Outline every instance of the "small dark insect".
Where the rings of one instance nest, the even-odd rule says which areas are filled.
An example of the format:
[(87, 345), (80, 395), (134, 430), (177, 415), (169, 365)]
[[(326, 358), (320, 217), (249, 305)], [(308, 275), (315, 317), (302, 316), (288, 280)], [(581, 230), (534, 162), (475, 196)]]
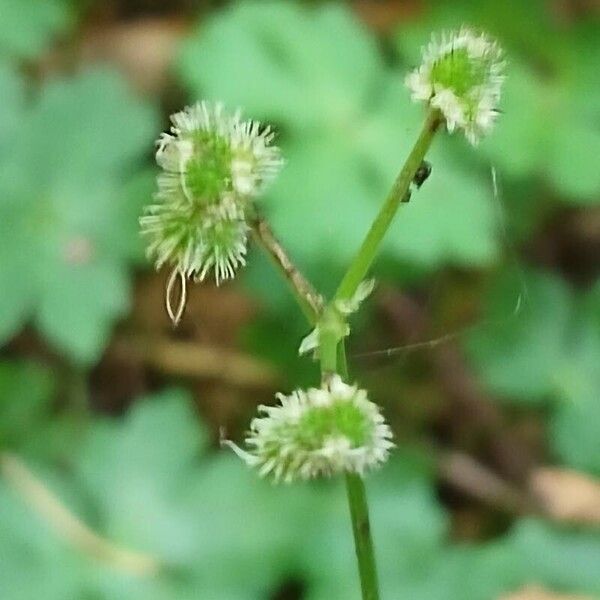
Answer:
[[(418, 190), (427, 179), (431, 173), (432, 169), (431, 164), (427, 161), (423, 160), (420, 165), (416, 171), (412, 181)], [(404, 197), (402, 198), (402, 202), (407, 203), (411, 200), (411, 190), (409, 189), (406, 193)]]
[(424, 160), (418, 168), (414, 175), (413, 182), (416, 186), (418, 190), (428, 178), (430, 175), (432, 170), (432, 166), (429, 162)]

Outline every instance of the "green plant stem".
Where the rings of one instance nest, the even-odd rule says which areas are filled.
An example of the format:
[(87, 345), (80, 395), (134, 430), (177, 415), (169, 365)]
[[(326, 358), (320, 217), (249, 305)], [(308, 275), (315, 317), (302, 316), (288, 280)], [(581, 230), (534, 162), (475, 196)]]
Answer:
[(337, 337), (334, 333), (327, 331), (323, 331), (320, 336), (319, 351), (321, 365), (321, 369), (323, 378), (327, 378), (337, 373), (338, 369), (337, 363), (338, 351)]
[[(420, 134), (413, 148), (377, 216), (371, 226), (357, 254), (342, 279), (335, 296), (335, 300), (344, 300), (352, 297), (363, 280), (376, 256), (382, 241), (402, 201), (406, 196), (417, 171), (421, 164), (442, 121), (442, 117), (438, 110), (429, 110)], [(347, 472), (345, 479), (363, 600), (379, 600), (378, 582), (374, 551), (370, 527), (368, 505), (364, 482), (359, 475)], [(320, 349), (322, 370), (324, 375), (333, 372), (339, 372), (347, 378), (347, 366), (344, 339), (339, 342), (334, 336), (332, 340), (326, 335), (322, 335)], [(331, 356), (335, 357), (332, 364)]]
[(316, 325), (323, 308), (323, 299), (315, 290), (312, 285), (302, 274), (289, 257), (281, 244), (277, 239), (266, 221), (258, 216), (250, 222), (253, 236), (271, 258), (289, 284), (300, 307), (310, 324)]
[[(373, 222), (357, 254), (350, 265), (337, 290), (334, 301), (351, 299), (365, 277), (379, 249), (381, 243), (402, 201), (406, 196), (417, 171), (421, 164), (442, 121), (442, 117), (438, 110), (430, 110), (426, 117), (422, 130), (415, 144), (377, 216)], [(363, 600), (379, 600), (377, 573), (369, 519), (368, 505), (364, 482), (358, 474), (347, 473), (345, 479), (361, 585)], [(320, 352), (322, 376), (326, 378), (337, 372), (347, 378), (348, 373), (344, 341), (328, 330), (326, 319), (321, 320)], [(328, 316), (326, 308), (322, 317)]]
[(444, 120), (439, 111), (431, 109), (428, 113), (420, 134), (415, 144), (377, 216), (373, 222), (359, 250), (345, 274), (338, 288), (335, 296), (337, 300), (349, 299), (353, 296), (358, 286), (365, 277), (379, 249), (381, 243), (402, 201), (406, 196), (417, 170), (421, 164), (430, 146), (436, 132)]
[(347, 473), (345, 479), (348, 501), (349, 505), (356, 552), (358, 563), (362, 594), (363, 600), (379, 600), (377, 573), (370, 526), (368, 506), (364, 481), (359, 475), (352, 473)]
[(343, 338), (339, 343), (337, 349), (337, 366), (338, 372), (342, 379), (346, 381), (349, 376), (346, 353), (345, 341)]
[[(340, 372), (346, 379), (348, 374), (343, 336), (339, 335), (339, 323), (333, 319), (329, 307), (323, 308), (322, 298), (301, 274), (289, 258), (265, 221), (257, 217), (251, 224), (254, 236), (276, 263), (283, 275), (290, 284), (297, 300), (309, 322), (320, 327), (319, 348), (322, 376), (325, 381), (334, 374)], [(344, 276), (335, 295), (334, 301), (351, 299), (366, 275), (375, 257), (400, 204), (406, 197), (417, 171), (420, 166), (443, 119), (438, 110), (430, 110), (417, 140), (385, 201), (370, 228), (359, 250)], [(347, 472), (345, 479), (363, 600), (379, 600), (378, 581), (365, 486), (361, 476)]]
[[(379, 600), (379, 590), (373, 543), (371, 533), (368, 506), (364, 482), (358, 474), (346, 473), (345, 480), (359, 573), (363, 600)], [(326, 335), (320, 337), (320, 351), (322, 375), (325, 378), (336, 372), (340, 373), (347, 377), (347, 367), (344, 340), (338, 341), (335, 335)]]

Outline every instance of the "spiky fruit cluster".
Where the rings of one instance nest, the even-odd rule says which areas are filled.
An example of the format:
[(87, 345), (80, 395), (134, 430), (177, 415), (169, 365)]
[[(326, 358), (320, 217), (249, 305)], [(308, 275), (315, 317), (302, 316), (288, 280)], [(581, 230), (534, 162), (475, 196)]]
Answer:
[(250, 203), (259, 195), (265, 184), (276, 175), (282, 164), (280, 149), (272, 144), (274, 135), (270, 128), (251, 120), (242, 120), (239, 111), (232, 115), (226, 114), (221, 104), (199, 102), (171, 116), (172, 125), (170, 133), (163, 133), (157, 142), (156, 160), (162, 171), (158, 176), (158, 190), (153, 203), (147, 206), (140, 220), (141, 230), (148, 242), (147, 253), (155, 262), (157, 269), (167, 264), (184, 279), (203, 280), (212, 272), (217, 283), (233, 277), (240, 266), (245, 264), (248, 229), (246, 218)]
[(334, 376), (324, 387), (293, 391), (289, 396), (278, 394), (279, 406), (259, 406), (260, 416), (252, 421), (249, 434), (246, 440), (247, 451), (227, 442), (250, 466), (256, 467), (261, 475), (288, 482), (298, 479), (306, 479), (346, 472), (362, 474), (386, 461), (392, 446), (392, 431), (385, 422), (378, 406), (368, 399), (366, 391), (344, 383), (339, 376)]
[(475, 144), (491, 129), (498, 114), (498, 104), (504, 77), (503, 73), (505, 64), (502, 51), (498, 45), (483, 34), (477, 34), (467, 28), (463, 28), (456, 32), (442, 35), (440, 39), (435, 36), (424, 50), (422, 64), (407, 76), (406, 83), (412, 93), (413, 100), (426, 102), (440, 110), (445, 119), (447, 128), (450, 132), (461, 128), (469, 141)]

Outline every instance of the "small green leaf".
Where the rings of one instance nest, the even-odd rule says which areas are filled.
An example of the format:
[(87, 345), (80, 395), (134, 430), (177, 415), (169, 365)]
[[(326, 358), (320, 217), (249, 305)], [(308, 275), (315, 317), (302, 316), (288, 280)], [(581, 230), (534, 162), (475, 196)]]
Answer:
[(496, 279), (486, 294), (486, 307), (482, 323), (468, 338), (467, 345), (470, 356), (490, 389), (503, 397), (536, 403), (548, 398), (559, 387), (558, 379), (566, 349), (572, 298), (564, 283), (552, 276), (533, 272), (523, 277), (518, 270), (504, 273)]
[(10, 488), (0, 479), (0, 569), (0, 597), (15, 600), (31, 600), (38, 597), (42, 589), (45, 600), (62, 600), (79, 597), (83, 586), (84, 569), (81, 557), (69, 550), (52, 529), (36, 515), (32, 515), (31, 510), (15, 490)]
[[(126, 267), (133, 253), (131, 240), (137, 227), (137, 216), (128, 201), (125, 179), (145, 151), (150, 148), (155, 122), (151, 110), (133, 99), (117, 75), (97, 70), (70, 80), (52, 82), (43, 88), (40, 98), (25, 113), (9, 154), (0, 161), (0, 283), (5, 291), (0, 298), (0, 340), (9, 339), (31, 316), (49, 341), (77, 361), (90, 364), (95, 361), (106, 344), (112, 324), (128, 307), (129, 289)], [(136, 209), (140, 200), (132, 199)]]
[(233, 106), (242, 106), (253, 117), (265, 118), (303, 130), (309, 125), (318, 129), (327, 121), (344, 123), (344, 119), (352, 117), (355, 107), (362, 102), (368, 89), (376, 83), (383, 70), (374, 41), (367, 36), (351, 13), (340, 6), (332, 5), (311, 9), (292, 3), (254, 1), (241, 3), (203, 23), (184, 46), (179, 64), (182, 79), (194, 92), (220, 99)]
[(467, 348), (472, 360), (488, 388), (504, 400), (519, 404), (551, 406), (550, 440), (555, 452), (566, 464), (595, 473), (600, 473), (600, 405), (598, 401), (600, 352), (600, 328), (597, 315), (598, 298), (596, 289), (586, 296), (575, 296), (563, 282), (554, 276), (530, 272), (522, 279), (517, 272), (503, 274), (489, 290), (484, 321), (467, 339)]
[(182, 556), (189, 556), (196, 544), (189, 522), (189, 515), (172, 508), (177, 505), (177, 490), (185, 481), (195, 460), (206, 441), (206, 435), (199, 425), (191, 409), (189, 398), (185, 393), (173, 391), (138, 401), (123, 423), (102, 422), (91, 432), (78, 459), (80, 471), (87, 485), (94, 489), (97, 507), (103, 516), (103, 525), (108, 536), (172, 560), (181, 560)]
[(519, 562), (523, 571), (522, 575), (523, 583), (542, 583), (550, 589), (563, 590), (573, 593), (590, 594), (595, 598), (600, 592), (600, 572), (597, 567), (600, 562), (600, 535), (596, 532), (577, 532), (565, 530), (534, 520), (522, 520), (510, 535), (510, 543), (516, 558)]

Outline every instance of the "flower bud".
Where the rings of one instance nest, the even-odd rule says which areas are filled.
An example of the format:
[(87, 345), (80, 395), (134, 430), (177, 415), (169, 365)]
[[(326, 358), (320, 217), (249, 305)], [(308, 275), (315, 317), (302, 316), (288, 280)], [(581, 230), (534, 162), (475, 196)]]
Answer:
[[(245, 264), (248, 230), (246, 215), (251, 202), (260, 194), (265, 183), (276, 175), (282, 164), (280, 150), (272, 144), (274, 135), (269, 127), (261, 128), (260, 123), (250, 120), (242, 121), (239, 112), (227, 116), (221, 104), (200, 102), (173, 115), (171, 133), (163, 133), (157, 142), (156, 161), (163, 171), (157, 177), (158, 190), (154, 197), (154, 202), (146, 207), (140, 222), (142, 234), (148, 239), (147, 255), (155, 261), (157, 269), (167, 264), (172, 267), (171, 283), (179, 274), (182, 284), (182, 297), (185, 297), (185, 279), (203, 280), (212, 272), (217, 283), (233, 277), (239, 267)], [(167, 308), (172, 315), (170, 294), (167, 294)]]
[(462, 129), (469, 141), (474, 144), (491, 129), (497, 116), (505, 63), (502, 59), (502, 52), (499, 46), (482, 34), (477, 34), (463, 27), (460, 31), (442, 35), (440, 41), (434, 36), (424, 52), (422, 65), (407, 76), (406, 83), (412, 93), (413, 100), (428, 102), (431, 106), (440, 110), (444, 117), (448, 131), (452, 132), (456, 129)]
[(252, 421), (249, 435), (246, 440), (249, 451), (243, 450), (230, 442), (226, 442), (249, 465), (258, 469), (261, 476), (271, 476), (277, 481), (291, 482), (296, 479), (306, 479), (346, 472), (362, 474), (386, 461), (392, 446), (392, 433), (376, 405), (367, 399), (367, 392), (345, 383), (336, 375), (320, 389), (297, 390), (288, 396), (278, 394), (279, 406), (259, 406), (260, 416)]

